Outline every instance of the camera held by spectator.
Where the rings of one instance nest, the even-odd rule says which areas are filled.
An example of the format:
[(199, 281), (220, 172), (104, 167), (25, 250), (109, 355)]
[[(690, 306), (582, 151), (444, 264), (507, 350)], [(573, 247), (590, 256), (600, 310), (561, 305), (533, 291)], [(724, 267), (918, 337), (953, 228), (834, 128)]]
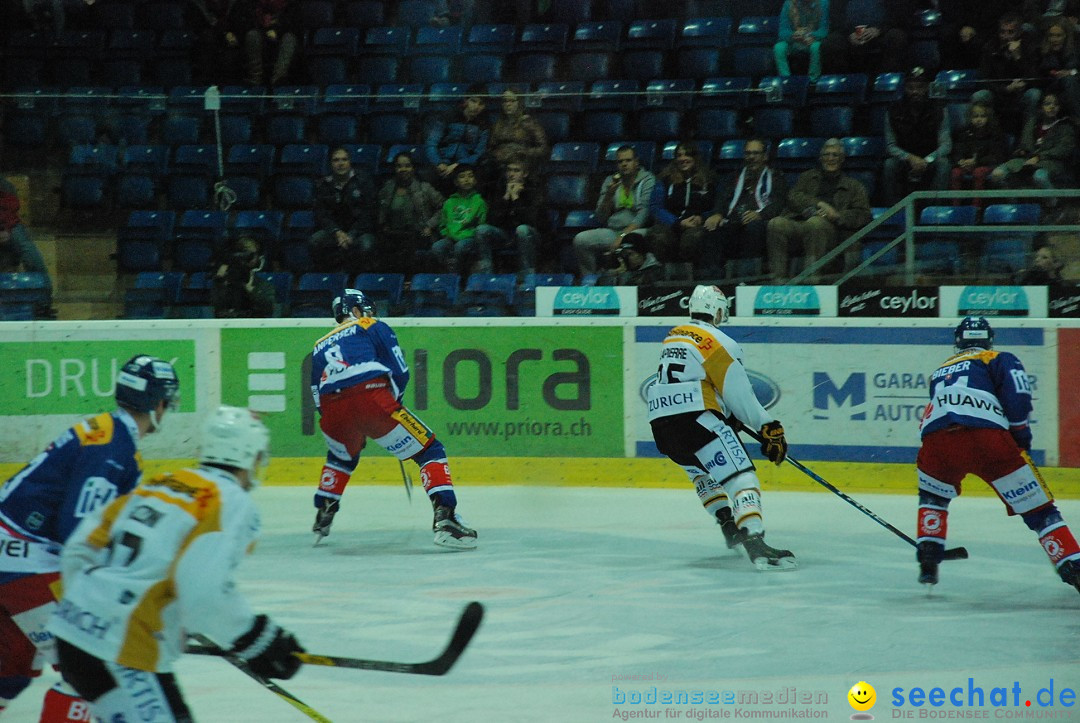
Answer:
[(217, 318), (269, 317), (273, 315), (274, 303), (274, 289), (270, 283), (256, 274), (265, 267), (265, 258), (257, 241), (247, 236), (238, 239), (219, 264), (214, 280), (211, 296), (211, 303)]
[(633, 232), (626, 235), (619, 246), (604, 252), (597, 260), (603, 270), (597, 281), (597, 285), (639, 285), (655, 283), (662, 277), (662, 267), (654, 255), (648, 248), (648, 241), (642, 233)]

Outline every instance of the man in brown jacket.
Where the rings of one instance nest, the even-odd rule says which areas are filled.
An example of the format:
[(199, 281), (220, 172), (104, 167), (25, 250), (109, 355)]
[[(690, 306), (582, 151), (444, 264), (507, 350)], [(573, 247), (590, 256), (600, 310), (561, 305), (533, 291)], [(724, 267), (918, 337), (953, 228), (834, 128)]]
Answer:
[[(767, 250), (769, 271), (775, 283), (780, 284), (789, 278), (788, 267), (789, 253), (804, 254), (807, 267), (834, 247), (844, 238), (870, 221), (871, 215), (867, 191), (861, 183), (841, 172), (845, 156), (843, 144), (835, 137), (824, 142), (819, 157), (820, 167), (803, 172), (788, 194), (786, 207), (783, 213), (769, 222), (767, 228)], [(819, 283), (822, 269), (810, 277), (811, 283)]]

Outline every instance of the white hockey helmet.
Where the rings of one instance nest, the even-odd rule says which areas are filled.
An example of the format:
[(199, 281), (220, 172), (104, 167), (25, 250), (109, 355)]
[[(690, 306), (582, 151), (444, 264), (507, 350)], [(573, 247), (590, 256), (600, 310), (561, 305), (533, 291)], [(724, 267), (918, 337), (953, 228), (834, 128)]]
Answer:
[(202, 428), (198, 459), (202, 464), (243, 469), (249, 472), (252, 486), (257, 485), (260, 471), (269, 461), (269, 431), (256, 415), (248, 409), (229, 406), (221, 406), (209, 415)]
[(702, 315), (707, 316), (709, 322), (716, 326), (728, 320), (728, 313), (730, 305), (729, 299), (718, 287), (710, 285), (697, 285), (689, 298), (689, 313), (692, 318)]

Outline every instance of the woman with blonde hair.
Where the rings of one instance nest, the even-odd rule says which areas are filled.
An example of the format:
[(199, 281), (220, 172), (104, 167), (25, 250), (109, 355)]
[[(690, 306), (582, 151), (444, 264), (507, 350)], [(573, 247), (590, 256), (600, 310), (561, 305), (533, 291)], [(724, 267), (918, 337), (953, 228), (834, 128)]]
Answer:
[(501, 113), (495, 122), (491, 132), (489, 143), (489, 160), (493, 166), (486, 174), (488, 179), (503, 179), (506, 165), (513, 159), (520, 159), (525, 162), (530, 173), (536, 174), (542, 162), (547, 159), (550, 148), (545, 130), (533, 117), (525, 113), (523, 102), (517, 93), (512, 90), (505, 90), (501, 97)]

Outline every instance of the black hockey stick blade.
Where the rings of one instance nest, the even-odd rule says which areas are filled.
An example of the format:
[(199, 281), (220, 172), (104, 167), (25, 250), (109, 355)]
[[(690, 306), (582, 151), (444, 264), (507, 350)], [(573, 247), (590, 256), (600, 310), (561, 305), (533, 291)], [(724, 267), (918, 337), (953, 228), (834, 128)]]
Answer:
[(191, 637), (201, 644), (196, 648), (189, 648), (187, 652), (216, 655), (222, 657), (243, 673), (299, 710), (311, 719), (320, 723), (332, 723), (332, 721), (275, 683), (258, 675), (240, 659), (229, 655), (223, 650), (214, 645), (212, 641), (204, 636), (196, 634)]
[(968, 559), (969, 555), (965, 547), (957, 547), (944, 550), (943, 560), (947, 560)]
[[(418, 663), (406, 663), (304, 653), (294, 653), (304, 664), (410, 674), (440, 676), (446, 674), (456, 662), (475, 634), (483, 617), (484, 609), (481, 603), (473, 601), (469, 603), (463, 611), (449, 643), (440, 655), (429, 661)], [(217, 647), (204, 645), (190, 646), (185, 651), (192, 654), (224, 656), (224, 651)]]
[(406, 469), (403, 461), (399, 460), (399, 465), (401, 470), (403, 481), (410, 504), (412, 499), (411, 493), (413, 485), (411, 477)]

